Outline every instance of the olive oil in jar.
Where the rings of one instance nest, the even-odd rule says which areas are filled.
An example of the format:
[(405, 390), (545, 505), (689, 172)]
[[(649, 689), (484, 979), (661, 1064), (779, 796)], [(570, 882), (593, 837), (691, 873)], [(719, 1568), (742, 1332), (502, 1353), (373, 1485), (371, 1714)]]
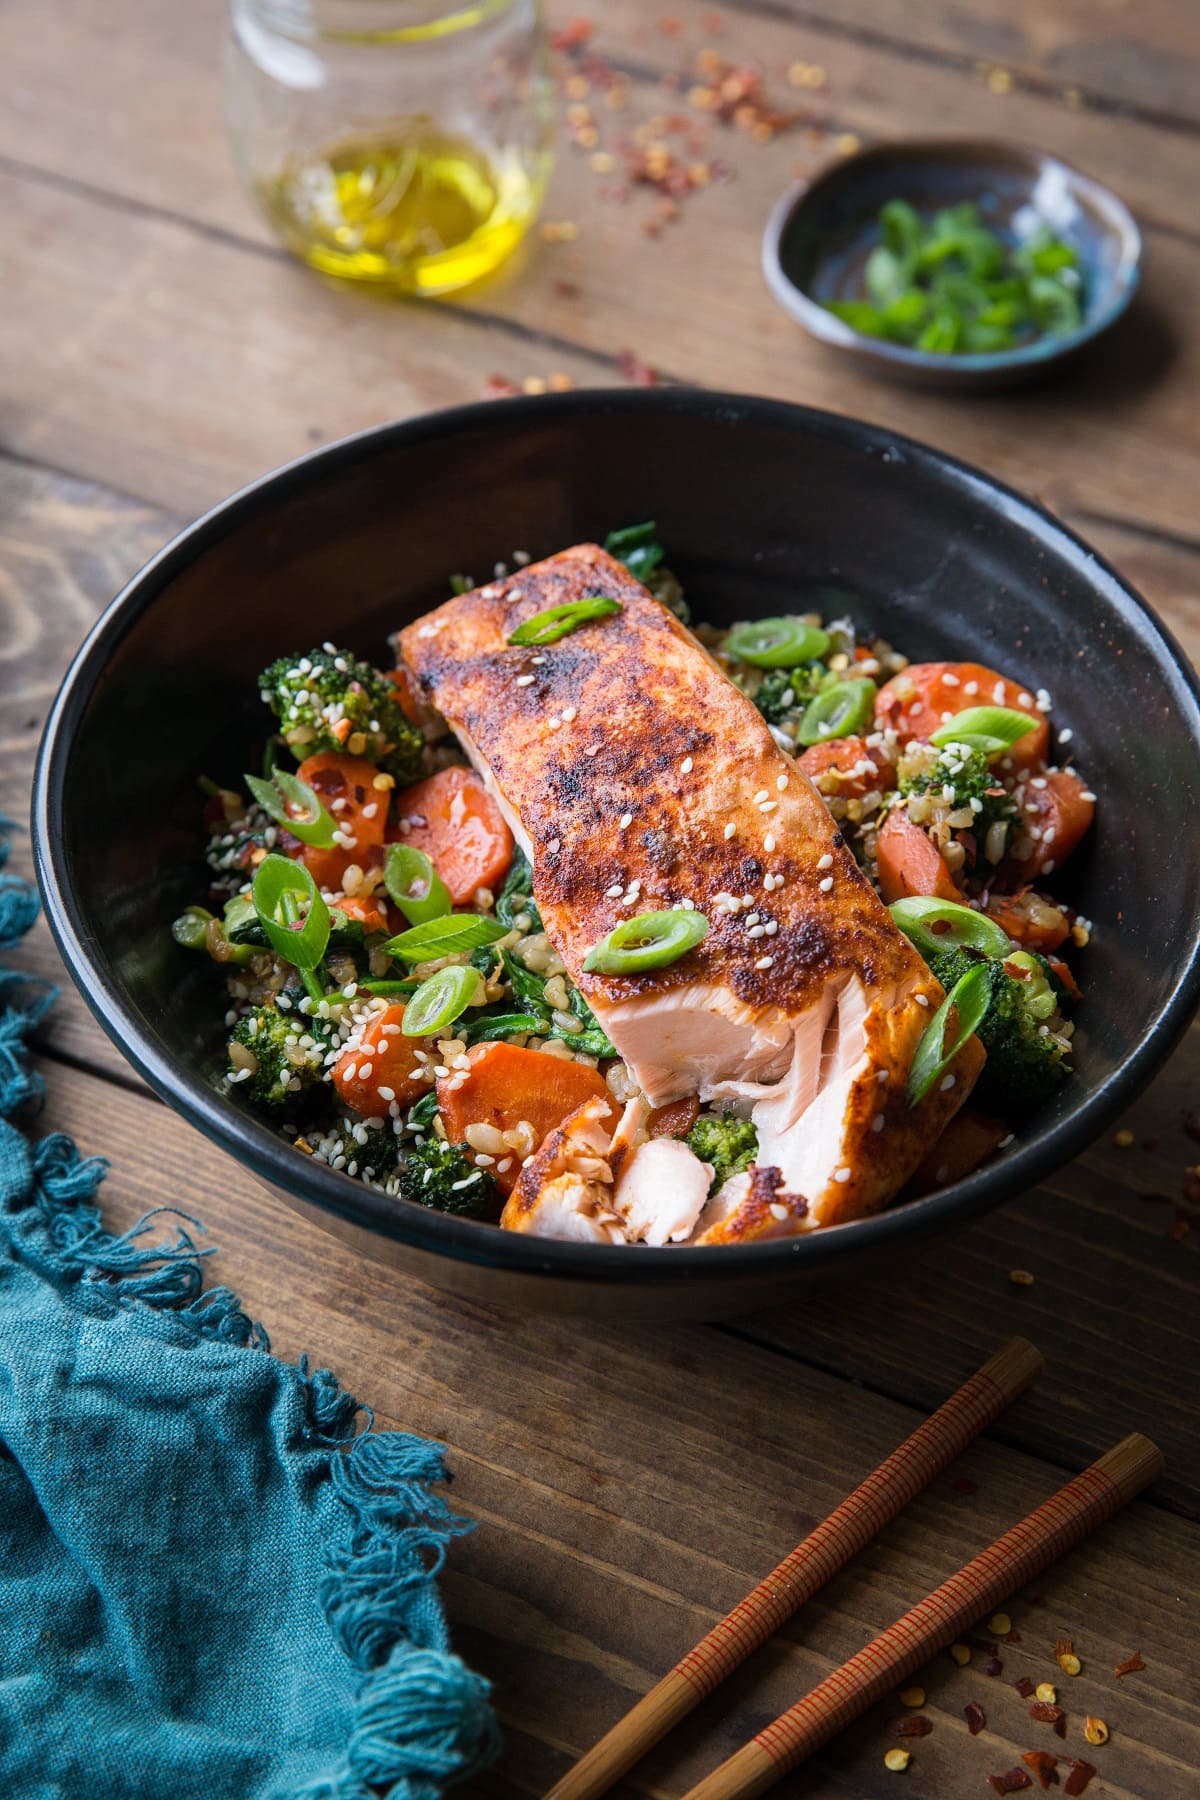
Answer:
[(297, 254), (321, 272), (414, 294), (434, 295), (454, 290), (492, 273), (510, 254), (538, 212), (544, 179), (522, 156), (485, 152), (465, 138), (441, 130), (429, 119), (393, 122), (386, 135), (346, 139), (318, 153), (294, 157), (270, 183), (259, 183), (258, 198), (276, 230)]

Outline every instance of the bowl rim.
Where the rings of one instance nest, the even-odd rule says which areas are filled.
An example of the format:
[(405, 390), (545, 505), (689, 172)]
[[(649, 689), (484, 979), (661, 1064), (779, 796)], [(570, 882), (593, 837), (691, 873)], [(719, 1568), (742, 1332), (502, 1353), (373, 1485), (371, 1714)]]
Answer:
[(928, 477), (980, 500), (1056, 554), (1083, 565), (1110, 605), (1147, 627), (1162, 659), (1191, 697), (1185, 720), (1200, 755), (1200, 679), (1171, 633), (1146, 601), (1079, 537), (1036, 502), (961, 460), (879, 425), (778, 400), (691, 388), (576, 390), (562, 394), (477, 402), (376, 426), (313, 449), (246, 485), (176, 534), (126, 583), (95, 622), (68, 667), (44, 727), (35, 770), (32, 813), (36, 873), (50, 929), (72, 978), (102, 1028), (159, 1097), (261, 1179), (345, 1223), (427, 1252), (490, 1268), (570, 1282), (672, 1287), (721, 1274), (780, 1278), (799, 1258), (810, 1271), (862, 1250), (926, 1235), (978, 1216), (1035, 1184), (1082, 1152), (1149, 1082), (1182, 1034), (1200, 1000), (1200, 916), (1193, 929), (1190, 952), (1140, 1044), (1037, 1143), (1016, 1139), (1011, 1150), (961, 1181), (875, 1214), (789, 1239), (733, 1246), (584, 1245), (511, 1232), (400, 1202), (301, 1155), (266, 1124), (249, 1116), (157, 1041), (94, 952), (63, 849), (66, 782), (75, 730), (113, 652), (179, 573), (228, 532), (252, 518), (266, 499), (285, 498), (378, 452), (486, 427), (519, 429), (526, 423), (653, 412), (780, 427), (880, 458), (897, 448)]
[[(1139, 286), (1144, 250), (1142, 236), (1132, 212), (1114, 191), (1054, 153), (989, 137), (933, 136), (895, 139), (868, 146), (825, 165), (812, 179), (795, 181), (776, 201), (766, 221), (761, 244), (761, 267), (766, 284), (779, 305), (811, 335), (832, 346), (894, 367), (949, 377), (959, 371), (964, 377), (1048, 366), (1108, 330), (1127, 310)], [(793, 219), (820, 191), (863, 163), (886, 163), (899, 154), (934, 162), (957, 150), (1040, 170), (1051, 167), (1064, 173), (1073, 188), (1088, 194), (1122, 247), (1105, 305), (1073, 332), (1057, 337), (1046, 335), (1010, 349), (985, 353), (947, 355), (918, 349), (860, 332), (823, 306), (785, 272), (782, 245)]]

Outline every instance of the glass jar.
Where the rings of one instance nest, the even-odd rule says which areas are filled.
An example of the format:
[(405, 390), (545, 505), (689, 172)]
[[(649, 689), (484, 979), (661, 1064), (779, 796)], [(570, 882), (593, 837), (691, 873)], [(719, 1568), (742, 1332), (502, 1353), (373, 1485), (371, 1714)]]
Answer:
[(235, 158), (250, 192), (285, 245), (314, 268), (333, 275), (421, 295), (445, 294), (487, 275), (506, 259), (538, 214), (551, 164), (552, 92), (540, 0), (232, 0), (225, 93)]

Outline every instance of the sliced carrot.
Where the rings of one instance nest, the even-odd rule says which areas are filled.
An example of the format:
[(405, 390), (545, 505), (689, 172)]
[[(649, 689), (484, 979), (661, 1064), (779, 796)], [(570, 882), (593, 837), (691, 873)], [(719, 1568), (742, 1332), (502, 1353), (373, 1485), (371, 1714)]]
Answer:
[[(398, 1030), (405, 1010), (401, 1005), (389, 1005), (368, 1024), (356, 1049), (344, 1051), (333, 1069), (332, 1082), (344, 1106), (364, 1117), (387, 1117), (392, 1099), (405, 1108), (430, 1091), (430, 1084), (421, 1074), (422, 1066), (416, 1059), (416, 1051), (424, 1047), (421, 1041), (403, 1036)], [(380, 1094), (381, 1087), (388, 1090), (388, 1095)]]
[(651, 1138), (668, 1136), (680, 1138), (685, 1137), (695, 1123), (699, 1113), (699, 1100), (694, 1096), (688, 1096), (653, 1109), (648, 1116), (646, 1123), (648, 1133)]
[[(552, 1055), (499, 1042), (477, 1045), (469, 1054), (470, 1072), (464, 1076), (461, 1072), (438, 1079), (439, 1108), (448, 1141), (462, 1142), (470, 1125), (488, 1125), (499, 1131), (514, 1131), (525, 1121), (532, 1129), (531, 1154), (547, 1135), (590, 1097), (611, 1099), (604, 1078), (593, 1068)], [(508, 1170), (493, 1169), (503, 1193), (510, 1193), (520, 1172), (524, 1155), (513, 1152)]]
[(1052, 901), (1023, 887), (1015, 894), (990, 893), (984, 910), (1013, 940), (1026, 949), (1045, 953), (1058, 948), (1069, 935), (1070, 926), (1066, 913)]
[(299, 767), (297, 776), (317, 793), (331, 813), (340, 831), (351, 841), (345, 847), (338, 845), (325, 849), (300, 845), (298, 854), (320, 887), (331, 890), (340, 890), (346, 869), (355, 864), (364, 870), (382, 867), (390, 792), (373, 785), (380, 771), (370, 761), (341, 752), (325, 751), (307, 758)]
[(861, 798), (871, 791), (895, 786), (895, 769), (881, 749), (868, 747), (863, 738), (853, 735), (810, 746), (798, 759), (798, 767), (818, 785), (820, 791), (834, 797)]
[(349, 919), (361, 921), (366, 932), (390, 932), (392, 927), (388, 915), (386, 901), (378, 892), (369, 896), (342, 896), (337, 902), (338, 909)]
[(1009, 1132), (1008, 1124), (977, 1112), (968, 1107), (956, 1113), (922, 1160), (913, 1176), (910, 1193), (921, 1194), (963, 1179), (993, 1155)]
[(945, 716), (978, 707), (999, 706), (1028, 715), (1035, 725), (1005, 753), (1016, 769), (1046, 762), (1049, 749), (1049, 727), (1028, 690), (985, 666), (973, 663), (934, 662), (909, 666), (879, 689), (875, 712), (876, 727), (894, 729), (902, 745), (914, 739), (927, 741), (946, 721)]
[(890, 812), (879, 830), (876, 849), (879, 883), (885, 902), (890, 904), (904, 897), (919, 895), (961, 901), (963, 895), (956, 886), (943, 856), (926, 832), (911, 820), (905, 808), (900, 806)]
[(1082, 998), (1082, 992), (1071, 970), (1065, 961), (1051, 956), (1048, 960), (1052, 971), (1055, 976), (1062, 984), (1072, 998), (1078, 1000)]
[(1050, 770), (1044, 775), (1044, 786), (1026, 785), (1023, 795), (1023, 820), (1039, 830), (1030, 859), (1015, 865), (1025, 881), (1061, 865), (1076, 848), (1090, 827), (1094, 816), (1094, 801), (1083, 779), (1071, 769)]
[(498, 807), (477, 775), (462, 767), (450, 767), (398, 793), (395, 808), (400, 839), (429, 855), (456, 906), (468, 906), (481, 886), (495, 891), (501, 884), (513, 857), (513, 837)]

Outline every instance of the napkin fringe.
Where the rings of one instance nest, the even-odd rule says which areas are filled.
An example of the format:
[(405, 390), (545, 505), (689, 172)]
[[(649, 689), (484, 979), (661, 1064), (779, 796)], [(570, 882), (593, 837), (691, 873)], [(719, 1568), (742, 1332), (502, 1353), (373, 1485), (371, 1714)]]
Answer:
[[(364, 1675), (340, 1769), (288, 1795), (288, 1800), (437, 1800), (445, 1788), (487, 1768), (500, 1748), (488, 1683), (452, 1653), (436, 1583), (451, 1539), (473, 1529), (474, 1522), (453, 1513), (432, 1484), (448, 1481), (441, 1445), (400, 1433), (370, 1431), (373, 1418), (327, 1369), (312, 1369), (303, 1355), (297, 1369), (304, 1406), (304, 1442), (329, 1453), (328, 1474), (336, 1505), (318, 1596), (332, 1635), (352, 1665)], [(110, 1167), (104, 1158), (83, 1156), (71, 1138), (59, 1132), (28, 1145), (16, 1122), (39, 1106), (44, 1085), (29, 1065), (28, 1036), (56, 999), (58, 988), (24, 972), (0, 968), (0, 1208), (12, 1253), (59, 1288), (74, 1288), (87, 1303), (142, 1305), (170, 1316), (195, 1338), (270, 1352), (268, 1333), (245, 1313), (237, 1295), (224, 1286), (203, 1290), (203, 1263), (216, 1249), (195, 1244), (205, 1227), (174, 1207), (155, 1207), (119, 1236), (105, 1229), (94, 1198)], [(30, 929), (38, 914), (38, 898), (28, 883), (4, 871), (12, 823), (0, 816), (0, 949), (12, 945)], [(142, 1243), (160, 1217), (176, 1220), (174, 1242)], [(368, 1430), (354, 1436), (358, 1413), (367, 1414)]]

